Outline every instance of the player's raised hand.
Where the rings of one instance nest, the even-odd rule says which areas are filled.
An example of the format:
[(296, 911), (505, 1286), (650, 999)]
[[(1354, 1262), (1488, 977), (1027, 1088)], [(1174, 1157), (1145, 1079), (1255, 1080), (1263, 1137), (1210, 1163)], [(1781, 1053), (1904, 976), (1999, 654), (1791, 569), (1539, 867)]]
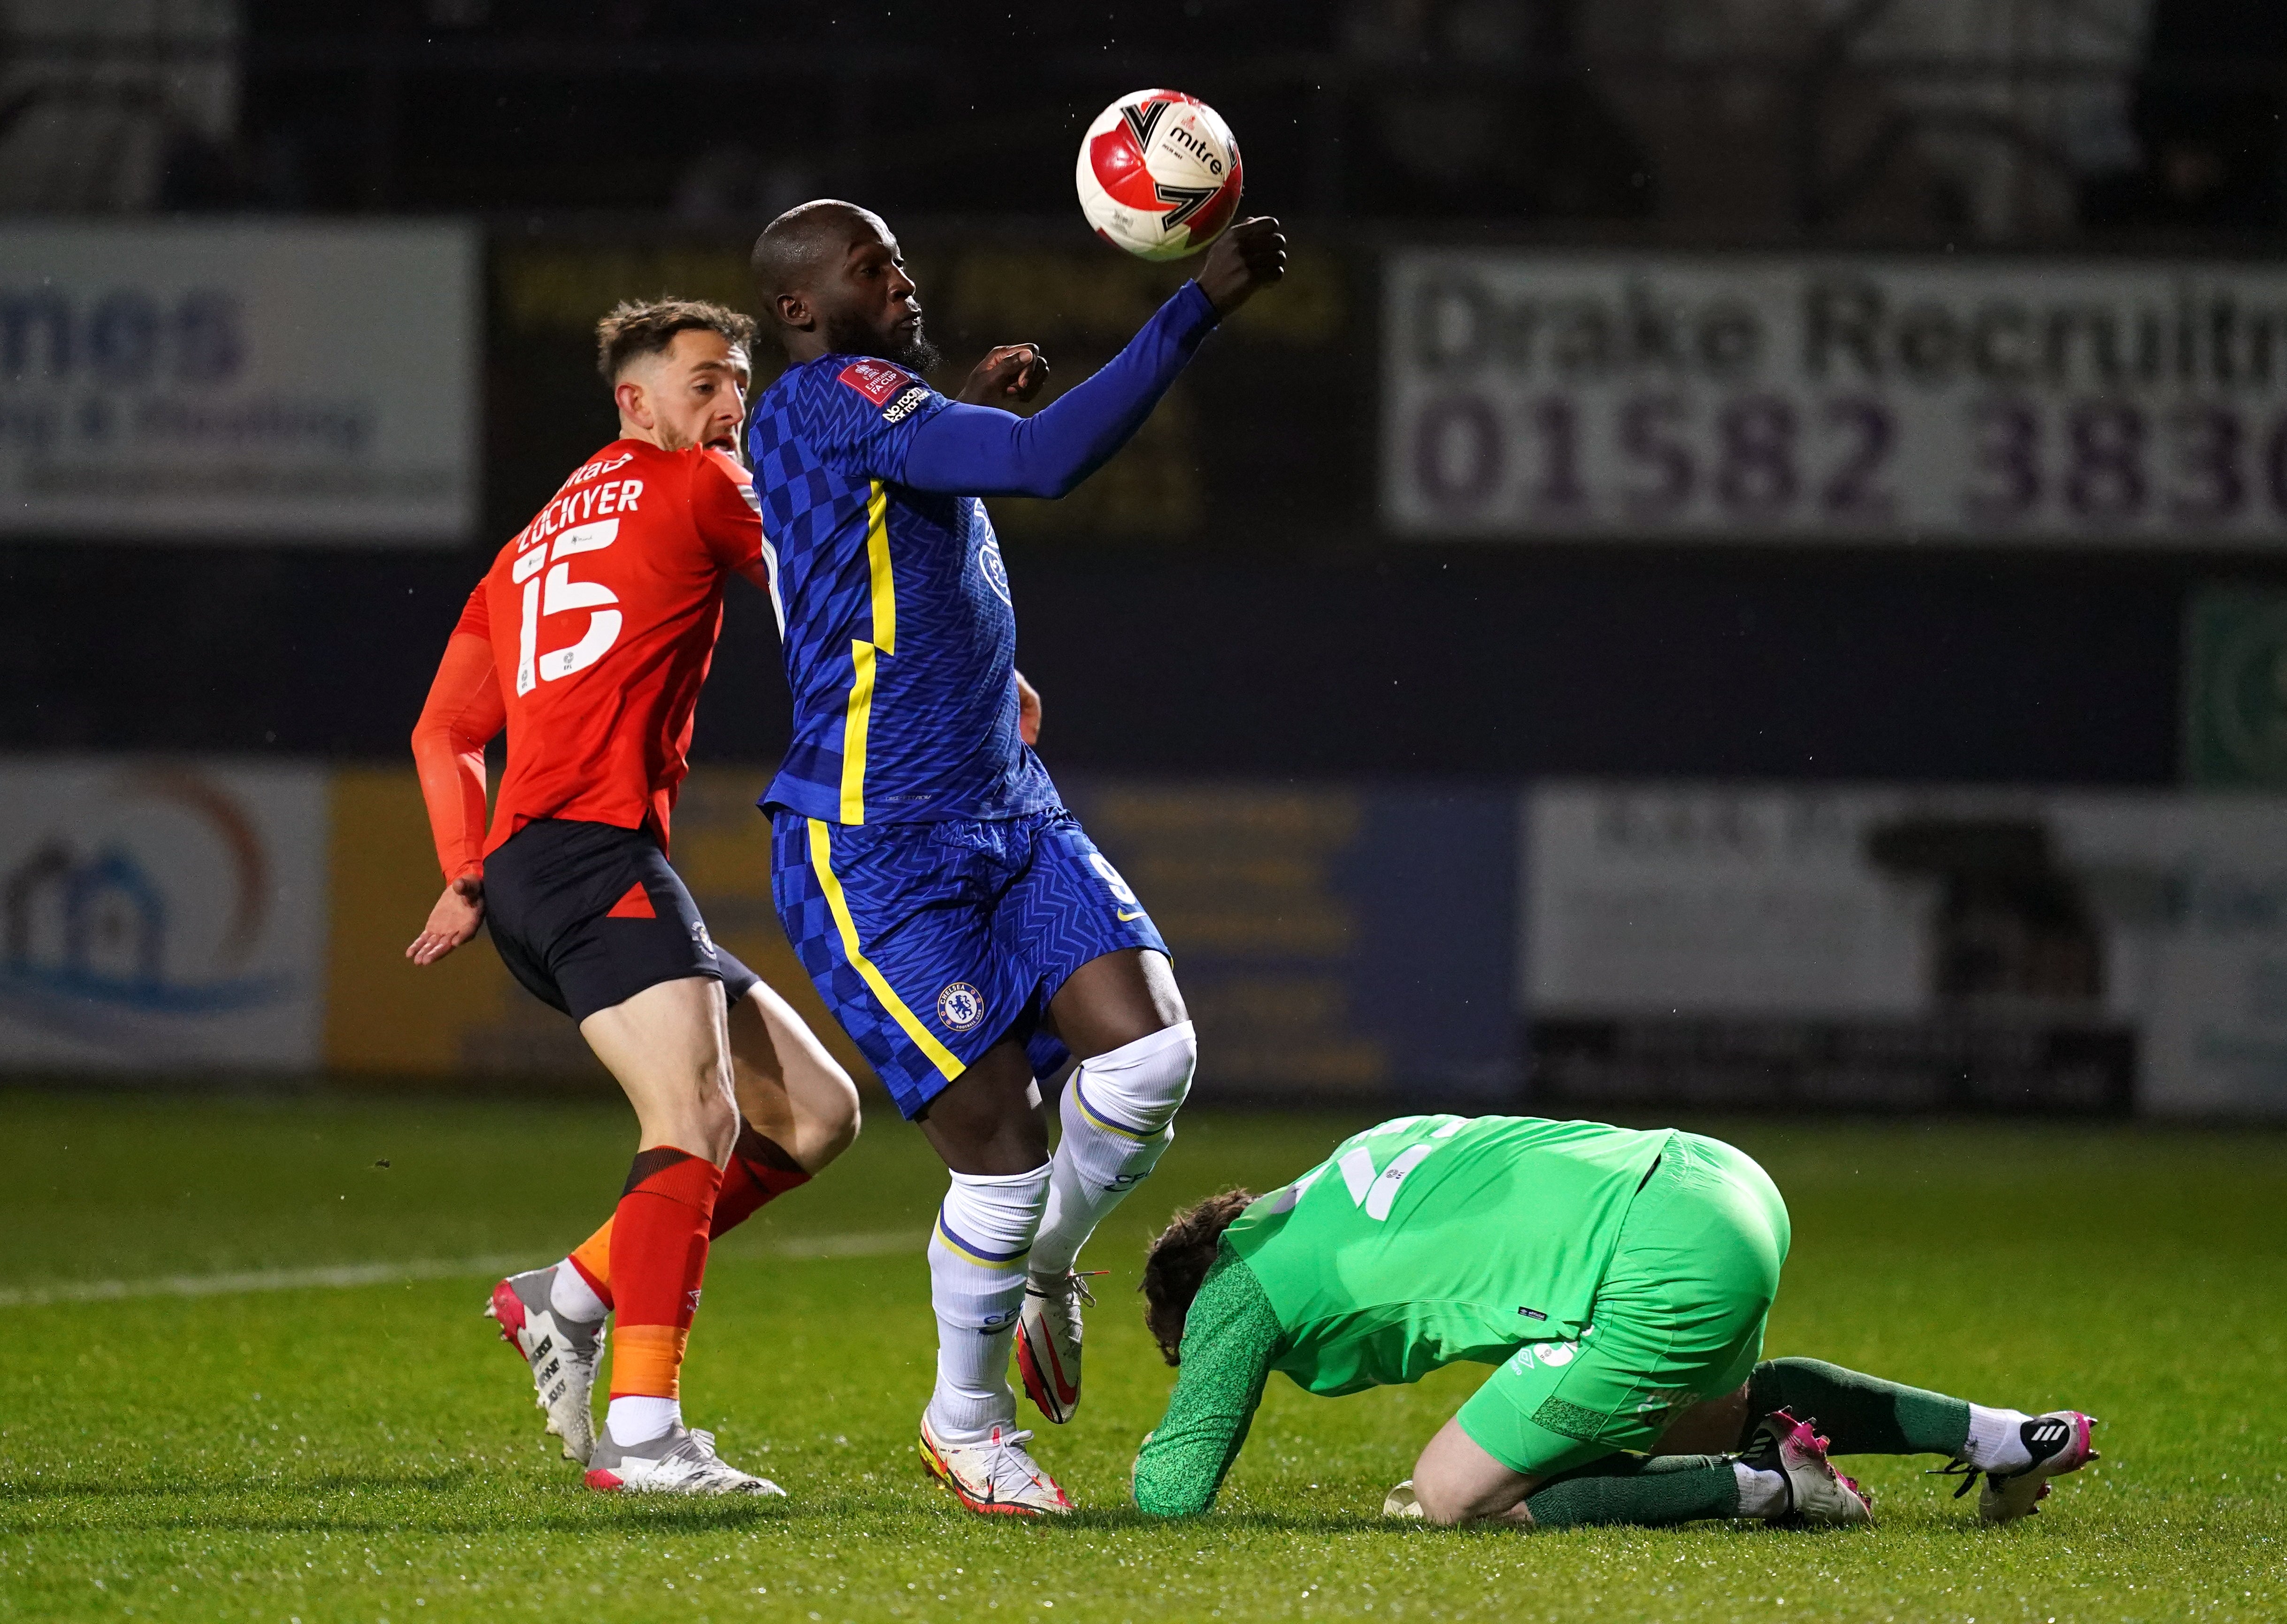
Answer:
[(973, 370), (954, 399), (968, 404), (1003, 406), (1011, 401), (1029, 401), (1039, 391), (1049, 373), (1049, 366), (1037, 345), (1021, 344), (992, 348)]
[(1286, 242), (1274, 217), (1254, 217), (1234, 223), (1209, 250), (1196, 280), (1220, 315), (1228, 316), (1260, 289), (1281, 280), (1286, 269)]
[(406, 956), (416, 965), (425, 966), (435, 963), (473, 938), (484, 917), (483, 881), (471, 874), (456, 878), (446, 889), (431, 911), (424, 928), (406, 950)]

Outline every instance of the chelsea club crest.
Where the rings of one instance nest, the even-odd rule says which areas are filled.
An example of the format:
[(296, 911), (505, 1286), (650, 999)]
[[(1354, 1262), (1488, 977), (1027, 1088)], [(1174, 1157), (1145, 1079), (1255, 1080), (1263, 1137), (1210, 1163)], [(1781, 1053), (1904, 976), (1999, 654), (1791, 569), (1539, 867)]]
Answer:
[(977, 989), (965, 982), (955, 982), (944, 988), (938, 997), (937, 1006), (940, 1020), (949, 1029), (957, 1033), (965, 1033), (977, 1026), (985, 1015), (985, 1001)]

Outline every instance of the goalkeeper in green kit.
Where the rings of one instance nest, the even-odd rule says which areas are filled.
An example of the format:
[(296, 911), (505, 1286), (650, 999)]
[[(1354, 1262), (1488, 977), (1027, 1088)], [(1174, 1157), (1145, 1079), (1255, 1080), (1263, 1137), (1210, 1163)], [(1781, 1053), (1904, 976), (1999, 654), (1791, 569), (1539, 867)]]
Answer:
[(2096, 1459), (2086, 1414), (1992, 1409), (1806, 1359), (1760, 1359), (1762, 1333), (1791, 1239), (1784, 1201), (1763, 1169), (1734, 1147), (1690, 1133), (1508, 1117), (1416, 1116), (1383, 1123), (1349, 1138), (1318, 1167), (1265, 1198), (1231, 1191), (1179, 1216), (1152, 1246), (1144, 1276), (1147, 1323), (1179, 1377), (1166, 1415), (1136, 1457), (1134, 1495), (1145, 1513), (1189, 1516), (1207, 1509), (1244, 1440), (1271, 1370), (1324, 1397), (1408, 1382), (1456, 1360), (1499, 1367), (1430, 1443), (1383, 1509), (1447, 1525), (1486, 1519), (1543, 1527), (1751, 1517), (1816, 1524), (1871, 1523), (1869, 1497), (1828, 1462), (1828, 1454), (1936, 1454), (1970, 1485), (1983, 1476), (1980, 1516), (2000, 1524), (2030, 1514), (2054, 1478)]

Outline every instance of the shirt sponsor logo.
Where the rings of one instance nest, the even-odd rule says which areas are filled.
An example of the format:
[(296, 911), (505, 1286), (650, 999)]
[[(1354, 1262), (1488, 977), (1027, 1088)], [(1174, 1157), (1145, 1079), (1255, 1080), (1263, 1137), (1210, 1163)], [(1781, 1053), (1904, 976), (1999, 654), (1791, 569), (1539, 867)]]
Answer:
[(884, 421), (892, 424), (900, 423), (928, 402), (931, 393), (926, 385), (915, 384), (882, 411)]
[(985, 1010), (985, 1001), (977, 989), (966, 982), (955, 982), (946, 986), (939, 994), (937, 1007), (942, 1024), (955, 1033), (964, 1033), (973, 1028), (983, 1019)]
[(911, 383), (910, 375), (890, 362), (862, 358), (848, 365), (838, 375), (839, 380), (862, 395), (876, 407), (885, 406), (900, 387)]

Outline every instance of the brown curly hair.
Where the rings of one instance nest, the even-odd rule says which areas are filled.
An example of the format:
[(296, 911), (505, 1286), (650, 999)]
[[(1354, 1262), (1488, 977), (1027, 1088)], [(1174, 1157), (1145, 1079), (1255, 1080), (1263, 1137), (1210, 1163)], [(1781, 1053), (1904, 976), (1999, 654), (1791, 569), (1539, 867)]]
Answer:
[(1223, 1232), (1256, 1198), (1252, 1192), (1233, 1188), (1211, 1196), (1189, 1209), (1178, 1211), (1149, 1248), (1139, 1289), (1145, 1297), (1144, 1320), (1168, 1366), (1178, 1366), (1187, 1312), (1215, 1257)]

